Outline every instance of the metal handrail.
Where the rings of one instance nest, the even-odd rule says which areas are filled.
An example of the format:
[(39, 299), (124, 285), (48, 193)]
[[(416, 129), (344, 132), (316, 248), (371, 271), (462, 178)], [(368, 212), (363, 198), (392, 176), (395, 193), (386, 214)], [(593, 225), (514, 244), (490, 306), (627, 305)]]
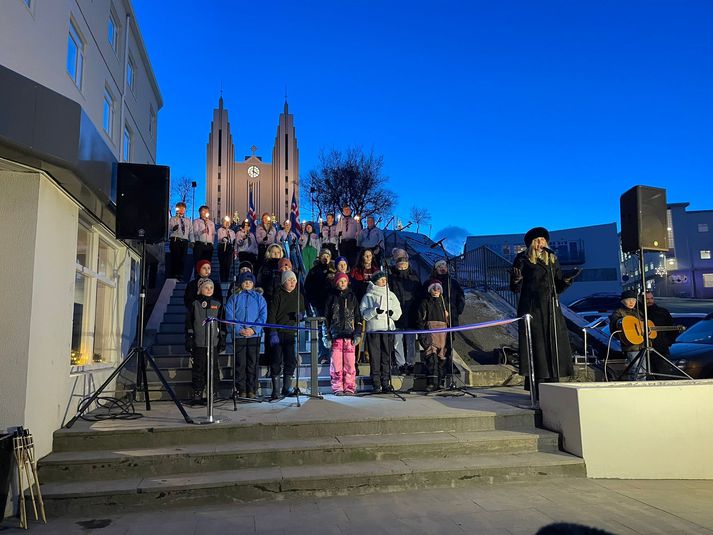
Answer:
[(455, 277), (463, 287), (476, 289), (486, 292), (490, 291), (496, 293), (514, 308), (517, 308), (518, 296), (510, 290), (510, 277), (511, 263), (505, 258), (486, 246), (481, 246), (451, 259), (451, 263)]

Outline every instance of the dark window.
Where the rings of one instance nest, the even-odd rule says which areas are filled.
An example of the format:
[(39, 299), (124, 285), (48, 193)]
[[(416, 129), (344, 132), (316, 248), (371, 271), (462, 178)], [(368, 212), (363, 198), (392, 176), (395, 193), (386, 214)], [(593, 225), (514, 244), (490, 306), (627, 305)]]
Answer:
[(218, 152), (218, 166), (221, 166), (222, 156), (222, 129), (219, 129), (218, 136), (218, 145), (219, 143)]
[(288, 136), (289, 135), (285, 134), (285, 170), (288, 170), (288, 153), (289, 155), (288, 146)]

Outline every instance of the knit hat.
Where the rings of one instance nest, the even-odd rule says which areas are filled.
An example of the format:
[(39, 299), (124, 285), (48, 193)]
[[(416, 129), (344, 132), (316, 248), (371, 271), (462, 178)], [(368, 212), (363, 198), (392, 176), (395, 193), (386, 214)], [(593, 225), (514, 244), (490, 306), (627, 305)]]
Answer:
[(196, 263), (195, 267), (196, 273), (199, 273), (201, 268), (206, 264), (210, 266), (211, 265), (210, 261), (203, 259), (202, 259), (197, 262)]
[(252, 272), (253, 270), (253, 266), (251, 262), (247, 261), (243, 261), (241, 262), (240, 262), (238, 271), (240, 272), (242, 269), (247, 268)]
[(238, 279), (239, 284), (241, 285), (246, 281), (251, 281), (254, 285), (256, 281), (256, 280), (254, 275), (250, 272), (245, 272), (241, 273)]
[(297, 280), (297, 278), (294, 272), (290, 270), (289, 270), (282, 272), (281, 280), (281, 284), (285, 284), (288, 280), (292, 279)]
[(278, 262), (278, 270), (281, 270), (280, 271), (285, 267), (286, 267), (290, 270), (292, 269), (292, 265), (291, 261), (287, 258), (281, 258)]
[(334, 285), (336, 286), (339, 280), (344, 279), (346, 279), (348, 283), (349, 282), (349, 278), (347, 274), (341, 272), (337, 274), (336, 275), (334, 279)]
[(430, 281), (429, 281), (427, 289), (428, 292), (431, 293), (432, 289), (436, 288), (440, 291), (443, 292), (443, 288), (441, 282), (435, 279)]
[(214, 282), (209, 278), (201, 278), (198, 280), (197, 287), (197, 291), (200, 296), (201, 292), (201, 291), (203, 287), (209, 287), (213, 288), (214, 286)]
[(440, 259), (442, 260), (438, 260), (434, 265), (434, 268), (437, 268), (441, 266), (447, 267), (447, 263), (446, 260)]
[(331, 259), (331, 256), (332, 254), (330, 249), (326, 247), (322, 247), (320, 250), (319, 255), (320, 257), (324, 255), (328, 255)]
[(637, 299), (637, 292), (633, 290), (627, 290), (623, 291), (620, 298), (621, 300), (628, 299)]
[(335, 260), (335, 267), (342, 261), (344, 261), (348, 267), (349, 263), (346, 257), (342, 256), (338, 256)]
[(535, 239), (541, 237), (549, 242), (550, 238), (550, 235), (547, 229), (543, 227), (536, 227), (531, 229), (525, 234), (524, 239), (525, 244), (528, 248)]
[(406, 250), (400, 248), (394, 247), (391, 252), (391, 256), (393, 265), (404, 259), (408, 262), (408, 254)]
[(383, 271), (380, 270), (373, 274), (370, 279), (372, 283), (376, 284), (377, 281), (382, 278), (386, 278), (387, 274)]

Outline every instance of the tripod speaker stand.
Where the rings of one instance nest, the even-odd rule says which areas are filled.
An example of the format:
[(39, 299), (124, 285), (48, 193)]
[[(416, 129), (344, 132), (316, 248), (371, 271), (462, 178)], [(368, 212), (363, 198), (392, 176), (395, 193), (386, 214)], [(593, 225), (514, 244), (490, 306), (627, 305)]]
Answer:
[(141, 241), (140, 282), (140, 303), (137, 323), (138, 339), (138, 345), (133, 348), (126, 357), (99, 388), (90, 397), (80, 404), (76, 415), (66, 423), (66, 428), (72, 427), (77, 420), (84, 415), (101, 394), (124, 368), (136, 357), (137, 359), (136, 381), (133, 393), (134, 399), (138, 390), (143, 393), (145, 400), (145, 406), (147, 411), (151, 410), (147, 376), (147, 362), (149, 363), (186, 422), (194, 423), (183, 407), (172, 388), (166, 380), (153, 357), (144, 345), (144, 329), (146, 286), (145, 276), (146, 242), (145, 236)]

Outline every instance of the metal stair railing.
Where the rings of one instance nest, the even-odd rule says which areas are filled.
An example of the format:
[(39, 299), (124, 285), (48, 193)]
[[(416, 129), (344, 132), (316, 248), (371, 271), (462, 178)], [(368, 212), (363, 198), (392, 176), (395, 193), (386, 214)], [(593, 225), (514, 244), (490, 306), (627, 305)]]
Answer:
[(482, 246), (451, 258), (451, 267), (456, 278), (463, 287), (476, 289), (486, 292), (491, 291), (497, 294), (517, 310), (518, 296), (510, 290), (510, 271), (512, 266), (510, 262), (487, 246)]

